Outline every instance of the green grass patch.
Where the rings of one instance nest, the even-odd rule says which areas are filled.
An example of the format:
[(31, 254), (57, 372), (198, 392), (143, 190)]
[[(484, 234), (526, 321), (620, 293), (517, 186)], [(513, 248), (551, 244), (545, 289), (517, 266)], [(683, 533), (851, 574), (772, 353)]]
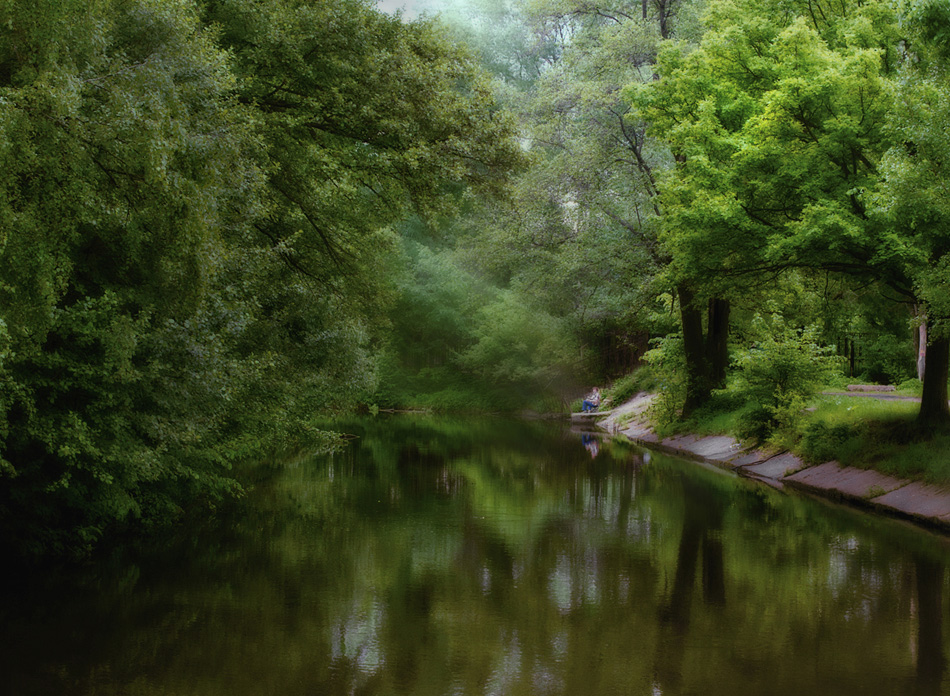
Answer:
[(631, 399), (639, 392), (652, 390), (655, 386), (655, 378), (649, 366), (641, 366), (634, 371), (615, 380), (604, 391), (603, 396), (605, 401), (609, 401), (611, 406), (617, 406)]
[(811, 422), (821, 422), (830, 427), (860, 421), (902, 419), (913, 419), (920, 408), (918, 402), (876, 399), (868, 397), (857, 397), (826, 395), (819, 395), (812, 400), (814, 410), (807, 419)]
[(894, 476), (938, 483), (950, 482), (950, 432), (937, 431), (919, 426), (915, 420), (919, 406), (916, 402), (882, 401), (866, 398), (835, 397), (826, 395), (816, 399), (816, 410), (803, 420), (799, 439), (792, 449), (810, 463), (835, 460), (844, 465), (869, 468)]
[(882, 472), (905, 478), (919, 478), (925, 481), (935, 483), (950, 483), (950, 433), (943, 433), (919, 442), (913, 442), (901, 447), (897, 447), (886, 456), (874, 462), (873, 468)]
[(667, 422), (660, 420), (654, 420), (654, 431), (661, 437), (668, 437), (679, 434), (693, 434), (704, 436), (727, 434), (734, 435), (739, 431), (741, 423), (752, 406), (743, 403), (732, 393), (726, 390), (715, 392), (708, 403), (687, 419), (683, 419)]
[[(896, 477), (943, 484), (950, 483), (950, 430), (940, 431), (921, 427), (916, 421), (919, 406), (918, 402), (843, 396), (821, 395), (811, 400), (811, 407), (794, 420), (792, 427), (775, 431), (763, 442), (753, 443), (770, 450), (790, 450), (812, 464), (835, 460), (843, 465), (873, 469)], [(688, 433), (702, 436), (724, 434), (739, 438), (755, 405), (742, 402), (733, 392), (716, 392), (710, 402), (688, 419), (667, 421), (654, 414), (651, 419), (654, 430), (662, 438)]]

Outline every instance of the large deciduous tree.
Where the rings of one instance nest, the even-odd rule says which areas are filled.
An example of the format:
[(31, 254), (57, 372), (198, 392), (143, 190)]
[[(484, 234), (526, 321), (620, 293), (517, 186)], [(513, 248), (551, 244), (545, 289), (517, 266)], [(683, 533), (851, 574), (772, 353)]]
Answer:
[(249, 118), (232, 97), (233, 81), (226, 58), (187, 1), (58, 2), (5, 3), (0, 20), (0, 143), (0, 217), (2, 221), (0, 312), (6, 338), (0, 376), (2, 471), (0, 475), (0, 534), (21, 549), (40, 552), (83, 552), (110, 524), (135, 517), (172, 516), (197, 499), (214, 499), (232, 488), (223, 459), (201, 446), (203, 438), (220, 431), (227, 414), (228, 392), (236, 386), (224, 348), (228, 312), (241, 316), (220, 293), (220, 273), (231, 251), (232, 232), (251, 211), (258, 187), (257, 166), (248, 158)]
[(629, 118), (629, 106), (620, 96), (621, 87), (632, 80), (651, 81), (658, 46), (675, 34), (677, 12), (697, 3), (585, 2), (569, 0), (538, 0), (524, 4), (514, 18), (528, 34), (519, 36), (517, 52), (505, 59), (498, 56), (496, 43), (487, 42), (508, 88), (506, 93), (519, 110), (533, 164), (514, 189), (515, 210), (496, 212), (473, 247), (493, 247), (489, 268), (554, 314), (568, 318), (585, 346), (591, 368), (606, 377), (632, 368), (643, 349), (658, 303), (654, 277), (666, 260), (656, 244), (660, 209), (656, 195), (656, 172), (672, 162), (667, 149), (645, 138), (643, 124)]
[(438, 211), (465, 186), (492, 189), (521, 153), (471, 57), (442, 38), (433, 23), (403, 24), (360, 0), (261, 2), (169, 0), (42, 1), (4, 4), (0, 13), (0, 422), (0, 536), (25, 551), (83, 553), (106, 531), (140, 519), (169, 520), (238, 490), (229, 470), (234, 461), (323, 436), (313, 430), (315, 412), (344, 406), (372, 386), (378, 318), (387, 298), (385, 255), (392, 234), (384, 228), (411, 210)]
[[(714, 285), (801, 268), (838, 271), (888, 289), (896, 300), (910, 304), (920, 300), (920, 240), (902, 218), (880, 216), (877, 196), (883, 156), (898, 142), (887, 124), (893, 102), (891, 85), (900, 62), (896, 17), (887, 3), (847, 3), (815, 13), (814, 3), (786, 3), (769, 11), (740, 2), (725, 0), (712, 4), (707, 20), (711, 28), (696, 52), (673, 46), (659, 56), (658, 83), (630, 90), (630, 96), (657, 136), (667, 139), (677, 156), (677, 165), (662, 185), (665, 210), (663, 240), (680, 274)], [(925, 390), (943, 390), (943, 396), (922, 403), (920, 420), (944, 419), (947, 381), (936, 372), (925, 380)], [(927, 347), (939, 366), (943, 350), (939, 338)], [(928, 256), (929, 264), (941, 259), (940, 253)], [(941, 413), (933, 410), (942, 399)]]
[[(600, 295), (625, 296), (627, 306), (636, 306), (641, 317), (621, 314), (620, 331), (638, 323), (642, 329), (649, 300), (672, 285), (680, 307), (680, 325), (687, 356), (687, 396), (683, 412), (690, 412), (707, 400), (713, 388), (723, 386), (727, 367), (730, 306), (727, 293), (708, 292), (710, 287), (691, 282), (668, 267), (672, 259), (657, 239), (665, 213), (657, 182), (674, 161), (667, 147), (647, 135), (644, 120), (635, 116), (620, 90), (627, 83), (649, 84), (653, 81), (657, 54), (663, 45), (678, 37), (682, 43), (696, 38), (700, 30), (695, 19), (700, 2), (573, 2), (569, 0), (546, 0), (531, 5), (539, 35), (561, 40), (561, 51), (540, 78), (533, 99), (533, 135), (537, 149), (545, 152), (545, 178), (549, 192), (581, 210), (578, 241), (586, 253), (582, 258), (593, 267), (608, 267), (616, 257), (626, 262), (599, 281)], [(615, 313), (615, 307), (600, 301), (599, 314)], [(555, 118), (538, 117), (553, 110)]]

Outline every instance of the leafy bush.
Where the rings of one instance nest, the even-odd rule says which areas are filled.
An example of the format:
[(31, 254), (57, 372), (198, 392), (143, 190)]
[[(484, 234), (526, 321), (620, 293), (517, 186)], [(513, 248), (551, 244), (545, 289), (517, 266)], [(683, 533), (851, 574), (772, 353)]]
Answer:
[(527, 391), (542, 391), (565, 375), (577, 372), (576, 357), (578, 353), (564, 321), (527, 304), (513, 291), (500, 291), (492, 301), (481, 308), (476, 314), (472, 331), (475, 342), (458, 356), (458, 363), (461, 368), (493, 384), (508, 385)]
[[(837, 372), (831, 376), (825, 384), (825, 387), (837, 391), (844, 391), (849, 384), (855, 383), (855, 378), (847, 375), (842, 372)], [(843, 358), (840, 360), (843, 362)]]
[(735, 393), (751, 405), (741, 420), (739, 436), (763, 442), (779, 429), (793, 429), (807, 402), (831, 376), (837, 359), (830, 355), (830, 349), (818, 344), (819, 329), (814, 326), (800, 330), (787, 326), (781, 315), (773, 314), (768, 319), (758, 315), (753, 319), (750, 335), (753, 340), (752, 347), (740, 353), (736, 361)]
[(829, 425), (821, 420), (808, 425), (804, 431), (798, 450), (801, 456), (810, 462), (818, 463), (833, 460), (848, 461), (860, 446), (862, 440), (857, 424), (847, 423)]
[(686, 363), (682, 334), (674, 333), (654, 340), (656, 347), (648, 351), (644, 356), (654, 381), (654, 385), (657, 395), (651, 407), (651, 412), (659, 425), (667, 425), (676, 421), (679, 414), (679, 409), (685, 399), (686, 385)]
[(885, 384), (895, 384), (903, 381), (913, 376), (916, 368), (915, 355), (912, 342), (908, 337), (902, 336), (898, 337), (886, 332), (876, 336), (869, 342), (862, 346), (861, 363), (862, 371), (870, 381)]
[(918, 396), (922, 395), (922, 382), (914, 376), (913, 378), (907, 379), (898, 384), (896, 387), (897, 392), (903, 395)]

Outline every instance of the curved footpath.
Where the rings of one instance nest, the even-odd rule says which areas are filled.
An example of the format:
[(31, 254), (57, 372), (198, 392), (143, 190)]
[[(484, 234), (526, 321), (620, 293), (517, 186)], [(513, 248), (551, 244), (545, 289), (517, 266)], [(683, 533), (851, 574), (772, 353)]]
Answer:
[(630, 401), (600, 416), (606, 416), (596, 424), (614, 435), (625, 437), (648, 448), (712, 464), (764, 482), (778, 488), (788, 486), (906, 519), (950, 534), (950, 486), (940, 486), (895, 478), (875, 471), (842, 466), (833, 461), (811, 466), (789, 452), (775, 454), (744, 447), (731, 436), (697, 437), (689, 434), (661, 440), (646, 423), (643, 415), (652, 398), (650, 394), (639, 394)]

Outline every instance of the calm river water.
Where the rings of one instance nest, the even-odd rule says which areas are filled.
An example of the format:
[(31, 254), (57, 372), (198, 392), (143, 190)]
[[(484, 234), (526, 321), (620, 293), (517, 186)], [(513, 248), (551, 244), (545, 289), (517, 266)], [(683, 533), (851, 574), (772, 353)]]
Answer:
[(4, 600), (0, 617), (0, 693), (15, 695), (311, 696), (345, 694), (533, 694), (606, 695), (703, 694), (950, 694), (947, 672), (947, 540), (896, 522), (875, 518), (631, 447), (595, 441), (554, 426), (496, 420), (471, 422), (401, 417), (347, 423), (339, 427), (358, 437), (338, 454), (258, 469), (256, 486), (227, 525), (197, 531), (172, 549), (118, 569), (94, 568), (87, 582), (66, 586), (54, 579)]

